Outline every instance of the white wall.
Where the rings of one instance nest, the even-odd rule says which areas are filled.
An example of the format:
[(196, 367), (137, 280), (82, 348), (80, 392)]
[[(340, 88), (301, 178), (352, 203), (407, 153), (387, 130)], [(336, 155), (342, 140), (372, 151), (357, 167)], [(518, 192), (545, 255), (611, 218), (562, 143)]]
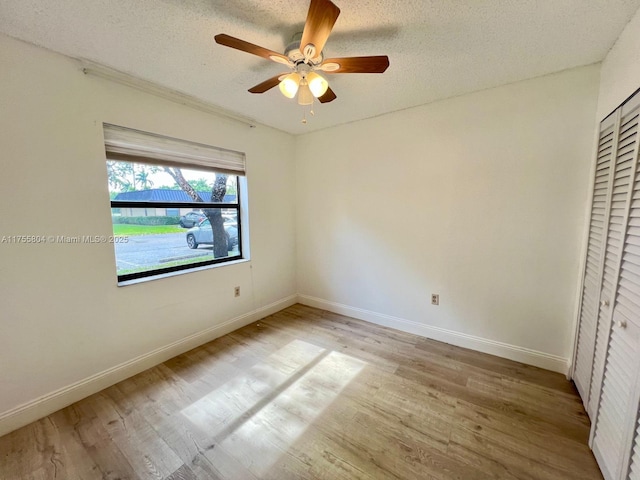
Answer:
[[(295, 301), (294, 168), (294, 138), (261, 125), (254, 129), (81, 73), (75, 61), (0, 35), (0, 193), (0, 235), (110, 235), (111, 223), (102, 131), (102, 121), (247, 152), (250, 211), (251, 261), (124, 287), (117, 287), (113, 247), (109, 244), (72, 245), (56, 244), (32, 245), (0, 243), (0, 434), (87, 394), (187, 348)], [(241, 285), (242, 296), (234, 299), (233, 286)], [(184, 341), (148, 357), (139, 356)], [(123, 364), (137, 358), (133, 365)]]
[[(570, 351), (584, 217), (588, 195), (599, 67), (592, 66), (468, 95), (295, 138), (263, 126), (254, 129), (81, 73), (75, 61), (0, 35), (0, 193), (0, 237), (8, 235), (109, 235), (111, 230), (101, 125), (108, 122), (247, 152), (250, 205), (251, 261), (124, 287), (117, 287), (112, 245), (40, 245), (0, 244), (0, 435), (180, 351), (295, 301), (296, 290), (303, 302), (462, 345), (560, 370), (565, 367)], [(435, 308), (428, 303), (430, 292), (441, 294), (441, 305)], [(233, 286), (241, 285), (243, 296), (233, 299)]]
[(640, 8), (627, 25), (606, 57), (602, 64), (600, 89), (596, 120), (601, 121), (613, 111), (640, 87)]
[[(596, 65), (496, 88), (298, 137), (296, 146), (297, 168), (297, 272), (299, 297), (306, 303), (443, 340), (565, 372), (570, 355), (584, 221), (589, 191), (599, 70)], [(440, 306), (430, 305), (430, 293), (440, 293)]]

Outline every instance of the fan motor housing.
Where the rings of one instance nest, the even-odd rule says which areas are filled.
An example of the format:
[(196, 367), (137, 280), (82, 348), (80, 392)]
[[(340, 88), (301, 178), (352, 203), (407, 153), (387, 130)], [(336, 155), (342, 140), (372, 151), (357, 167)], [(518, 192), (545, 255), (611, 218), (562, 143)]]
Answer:
[[(302, 36), (302, 31), (294, 35), (291, 42), (287, 46), (284, 51), (284, 55), (288, 57), (294, 64), (305, 63), (305, 57), (300, 47), (301, 47), (300, 43)], [(317, 65), (321, 64), (324, 58), (324, 52), (320, 52), (320, 54), (315, 57), (310, 59), (309, 62), (310, 64)]]

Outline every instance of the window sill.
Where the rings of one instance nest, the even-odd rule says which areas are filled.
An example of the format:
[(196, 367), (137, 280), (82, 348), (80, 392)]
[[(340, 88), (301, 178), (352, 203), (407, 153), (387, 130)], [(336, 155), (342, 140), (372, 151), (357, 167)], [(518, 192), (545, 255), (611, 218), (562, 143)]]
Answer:
[(117, 282), (117, 286), (120, 287), (143, 283), (180, 275), (183, 275), (201, 271), (229, 266), (248, 262), (251, 260), (247, 258), (243, 258), (241, 259), (198, 267), (155, 275), (129, 280)]

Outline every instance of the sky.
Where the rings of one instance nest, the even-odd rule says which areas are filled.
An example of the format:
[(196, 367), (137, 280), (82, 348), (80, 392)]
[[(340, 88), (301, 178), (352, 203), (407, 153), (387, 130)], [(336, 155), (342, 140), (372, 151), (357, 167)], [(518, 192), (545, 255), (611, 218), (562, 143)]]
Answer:
[[(158, 188), (175, 186), (176, 183), (172, 176), (162, 170), (148, 175), (148, 179), (150, 183), (147, 188)], [(181, 170), (187, 181), (192, 181), (201, 179), (205, 179), (208, 185), (212, 186), (215, 180), (216, 174), (209, 170), (202, 170), (182, 168)], [(111, 184), (108, 189), (112, 192), (120, 192), (121, 188), (114, 188)], [(138, 172), (144, 167), (142, 164), (133, 163), (133, 165), (141, 169), (135, 168)], [(234, 184), (232, 176), (229, 179), (228, 185)], [(127, 181), (131, 181), (131, 176), (130, 173), (127, 177)], [(138, 187), (136, 189), (140, 190), (142, 188)]]

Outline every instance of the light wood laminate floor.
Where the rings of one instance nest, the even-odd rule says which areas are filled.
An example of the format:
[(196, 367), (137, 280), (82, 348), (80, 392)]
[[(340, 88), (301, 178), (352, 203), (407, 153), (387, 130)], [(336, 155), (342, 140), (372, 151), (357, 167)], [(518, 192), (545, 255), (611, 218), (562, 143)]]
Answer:
[(0, 439), (0, 477), (4, 479), (234, 479), (328, 479), (602, 479), (588, 445), (589, 422), (575, 389), (562, 375), (418, 337), (305, 306), (296, 305), (135, 376)]

